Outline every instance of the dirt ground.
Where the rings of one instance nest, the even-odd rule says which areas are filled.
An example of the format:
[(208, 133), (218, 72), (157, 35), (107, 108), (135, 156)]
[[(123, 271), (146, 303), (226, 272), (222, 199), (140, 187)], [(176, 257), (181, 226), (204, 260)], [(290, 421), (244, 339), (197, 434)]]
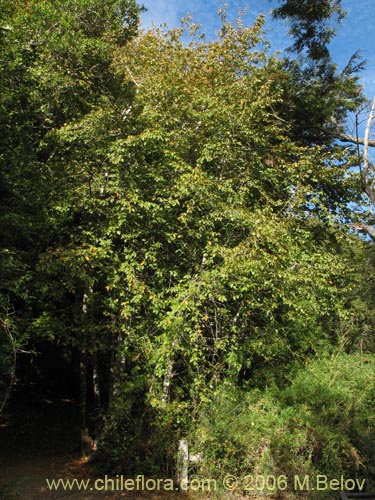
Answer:
[[(93, 464), (82, 458), (80, 451), (79, 407), (76, 401), (60, 398), (51, 400), (23, 392), (17, 396), (9, 406), (6, 412), (0, 415), (0, 500), (68, 500), (72, 499), (99, 500), (217, 500), (218, 496), (203, 494), (186, 495), (175, 490), (169, 491), (170, 482), (165, 489), (150, 491), (143, 487), (134, 487), (132, 492), (121, 487), (121, 482), (117, 482), (117, 491), (108, 491), (112, 487), (103, 488), (105, 477), (98, 475)], [(70, 480), (70, 485), (59, 483), (57, 488), (50, 488), (46, 480)], [(253, 499), (282, 500), (279, 496), (255, 495), (246, 499)], [(239, 500), (243, 497), (228, 493), (218, 500)], [(99, 489), (95, 487), (95, 481), (99, 479)], [(75, 480), (80, 481), (80, 486), (71, 482)], [(137, 478), (127, 478), (135, 481)]]
[[(174, 500), (186, 499), (190, 497), (174, 491), (157, 491), (151, 492), (139, 491), (98, 491), (92, 486), (98, 477), (93, 466), (80, 456), (80, 452), (76, 445), (79, 444), (78, 407), (74, 401), (65, 400), (55, 401), (43, 400), (36, 403), (27, 400), (27, 396), (24, 401), (18, 401), (9, 407), (8, 411), (0, 417), (0, 500), (53, 500), (64, 499), (107, 500), (125, 499)], [(57, 490), (49, 488), (46, 480), (60, 479), (68, 480), (90, 481), (84, 490), (82, 481), (80, 489), (75, 483), (71, 489), (59, 484)], [(105, 484), (100, 482), (100, 488)]]

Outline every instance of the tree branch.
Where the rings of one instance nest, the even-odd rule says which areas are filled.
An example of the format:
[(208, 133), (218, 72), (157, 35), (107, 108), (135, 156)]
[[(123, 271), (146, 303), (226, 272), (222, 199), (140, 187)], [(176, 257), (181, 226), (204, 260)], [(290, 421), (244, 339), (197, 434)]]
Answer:
[[(340, 133), (336, 135), (337, 139), (341, 140), (340, 141), (354, 144), (359, 145), (365, 145), (365, 138), (356, 137), (352, 135)], [(368, 140), (368, 147), (375, 147), (375, 140)]]
[(5, 392), (4, 398), (0, 405), (0, 414), (1, 414), (8, 400), (9, 400), (12, 388), (14, 386), (16, 379), (16, 374), (17, 354), (18, 350), (16, 344), (16, 342), (12, 334), (11, 330), (6, 321), (0, 319), (0, 328), (4, 331), (9, 342), (10, 348), (10, 352), (11, 350), (10, 356), (12, 360), (12, 365), (10, 369), (10, 378), (8, 386)]
[(375, 227), (366, 224), (360, 223), (356, 223), (351, 226), (359, 231), (367, 233), (371, 238), (374, 242), (375, 240)]
[(129, 67), (127, 66), (126, 65), (126, 70), (127, 70), (130, 77), (132, 81), (138, 89), (140, 86), (139, 82), (137, 82), (132, 73)]

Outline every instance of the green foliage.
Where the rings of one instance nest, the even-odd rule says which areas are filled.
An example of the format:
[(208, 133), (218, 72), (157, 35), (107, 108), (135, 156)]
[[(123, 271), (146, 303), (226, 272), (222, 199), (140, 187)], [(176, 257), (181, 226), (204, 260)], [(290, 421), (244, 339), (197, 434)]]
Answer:
[[(0, 223), (1, 235), (0, 294), (11, 310), (16, 342), (29, 336), (31, 345), (42, 339), (80, 348), (86, 344), (90, 322), (82, 321), (82, 296), (96, 279), (104, 291), (106, 284), (103, 267), (110, 257), (102, 255), (109, 247), (105, 236), (98, 242), (93, 235), (103, 234), (95, 228), (98, 214), (104, 203), (100, 196), (93, 197), (90, 183), (95, 176), (95, 188), (102, 184), (104, 173), (103, 160), (108, 154), (109, 137), (103, 137), (113, 124), (113, 117), (132, 97), (132, 87), (121, 83), (123, 75), (112, 69), (114, 54), (136, 33), (139, 9), (133, 0), (116, 0), (108, 2), (92, 0), (68, 0), (60, 3), (47, 1), (17, 2), (2, 2), (0, 10), (1, 22), (0, 91), (0, 176), (1, 184)], [(95, 328), (91, 333), (90, 347), (95, 354), (99, 346), (106, 352), (106, 346)], [(78, 214), (83, 222), (77, 224)], [(95, 268), (101, 269), (94, 277)], [(95, 318), (91, 316), (91, 327)]]
[[(335, 479), (342, 473), (346, 478), (367, 478), (367, 487), (371, 490), (370, 483), (375, 480), (372, 464), (374, 453), (374, 427), (373, 423), (374, 403), (374, 360), (372, 356), (347, 355), (341, 354), (332, 358), (315, 361), (298, 371), (292, 379), (289, 387), (282, 390), (272, 389), (262, 392), (256, 391), (244, 392), (231, 385), (224, 384), (213, 393), (211, 399), (202, 411), (193, 439), (195, 449), (203, 451), (205, 459), (199, 473), (206, 477), (224, 478), (226, 474), (233, 474), (243, 481), (242, 486), (246, 485), (246, 476), (286, 476), (289, 489), (283, 494), (304, 496), (302, 492), (293, 492), (293, 479), (296, 474), (302, 477), (308, 475), (312, 482), (319, 473)], [(317, 494), (313, 498), (332, 498), (332, 490)]]
[[(362, 419), (352, 427), (340, 422), (338, 440), (333, 438), (333, 409), (308, 408), (300, 401), (306, 383), (319, 390), (314, 365), (299, 374), (287, 390), (292, 374), (315, 358), (333, 353), (344, 346), (350, 352), (372, 348), (363, 342), (363, 326), (370, 337), (374, 323), (365, 313), (371, 286), (362, 272), (367, 247), (351, 235), (346, 224), (356, 218), (350, 202), (359, 201), (358, 186), (351, 173), (352, 151), (332, 143), (331, 117), (340, 123), (361, 100), (353, 65), (341, 76), (329, 61), (316, 66), (302, 62), (279, 61), (263, 39), (263, 15), (250, 27), (232, 26), (222, 11), (222, 31), (210, 43), (188, 19), (182, 28), (166, 31), (155, 29), (135, 37), (139, 9), (133, 1), (69, 0), (62, 4), (50, 1), (6, 3), (1, 7), (0, 58), (1, 187), (0, 218), (2, 256), (0, 294), (14, 306), (17, 336), (26, 333), (32, 342), (51, 342), (81, 352), (81, 359), (102, 378), (102, 421), (99, 454), (102, 464), (118, 473), (172, 472), (174, 447), (182, 434), (194, 435), (206, 447), (216, 475), (223, 469), (274, 471), (289, 464), (291, 470), (318, 471), (320, 466), (348, 468), (350, 445), (368, 458), (373, 452), (353, 436), (364, 429)], [(326, 396), (345, 409), (349, 403), (335, 385)], [(333, 451), (338, 460), (326, 456), (311, 460), (315, 449)], [(239, 418), (226, 436), (232, 413)], [(218, 419), (206, 409), (208, 403), (217, 409)], [(197, 422), (201, 422), (206, 434), (198, 437)], [(253, 456), (245, 453), (249, 445), (259, 450)], [(326, 371), (344, 368), (327, 364)], [(252, 421), (245, 408), (253, 410)]]
[[(280, 79), (281, 63), (259, 48), (263, 21), (261, 17), (254, 27), (237, 29), (226, 23), (220, 37), (212, 43), (193, 38), (189, 45), (181, 43), (183, 29), (162, 32), (158, 30), (143, 34), (123, 50), (118, 61), (135, 84), (136, 92), (125, 121), (133, 126), (114, 142), (112, 156), (119, 181), (113, 176), (110, 184), (120, 193), (113, 201), (112, 210), (121, 209), (121, 216), (111, 219), (124, 246), (121, 255), (111, 246), (119, 260), (113, 283), (119, 300), (111, 325), (121, 329), (121, 346), (129, 363), (138, 354), (148, 395), (142, 399), (146, 414), (153, 415), (155, 425), (148, 424), (142, 440), (148, 443), (159, 466), (170, 460), (170, 452), (182, 433), (196, 428), (194, 418), (218, 387), (264, 388), (271, 383), (283, 388), (287, 383), (291, 372), (315, 356), (335, 351), (337, 345), (354, 342), (359, 331), (351, 322), (354, 277), (360, 268), (353, 264), (354, 242), (339, 223), (353, 217), (347, 203), (356, 196), (355, 182), (347, 173), (353, 162), (350, 151), (337, 147), (313, 146), (300, 135), (291, 141), (291, 127), (274, 113), (274, 107), (288, 106)], [(123, 424), (119, 399), (114, 401), (111, 425)], [(123, 373), (118, 385), (126, 392), (129, 376)], [(122, 318), (115, 325), (116, 313)], [(279, 419), (277, 411), (271, 418)]]
[(374, 290), (374, 249), (372, 244), (365, 242), (361, 245), (356, 244), (354, 243), (351, 261), (352, 259), (351, 283), (346, 306), (349, 313), (342, 325), (342, 337), (341, 342), (347, 352), (355, 352), (374, 353), (374, 308), (373, 304)]
[(345, 14), (341, 6), (341, 0), (278, 0), (282, 5), (273, 11), (276, 18), (289, 19), (291, 26), (290, 33), (295, 39), (292, 49), (297, 52), (306, 51), (308, 55), (312, 60), (317, 61), (328, 58), (329, 54), (327, 46), (335, 33), (333, 26), (333, 21), (339, 22), (344, 18)]
[(284, 100), (277, 105), (275, 109), (290, 127), (290, 133), (294, 141), (304, 144), (319, 144), (332, 145), (333, 141), (338, 138), (345, 128), (345, 123), (349, 112), (354, 111), (363, 103), (364, 99), (359, 87), (358, 72), (363, 66), (363, 62), (359, 59), (358, 54), (354, 54), (343, 71), (338, 73), (337, 66), (331, 61), (327, 61), (319, 66), (312, 64), (308, 61), (298, 59), (292, 60), (286, 58), (283, 62), (279, 85), (284, 91)]
[[(341, 0), (279, 0), (281, 6), (273, 11), (274, 18), (287, 20), (290, 25), (289, 34), (294, 38), (294, 43), (288, 51), (297, 53), (297, 59), (285, 58), (280, 83), (285, 92), (283, 102), (276, 108), (278, 112), (290, 125), (293, 139), (308, 144), (323, 144), (330, 145), (343, 133), (348, 112), (356, 110), (364, 100), (359, 85), (358, 74), (365, 65), (358, 52), (354, 53), (343, 71), (339, 72), (329, 52), (329, 44), (336, 31), (335, 24), (340, 23), (346, 14), (341, 7)], [(283, 108), (287, 102), (287, 108)]]
[(104, 421), (98, 457), (99, 462), (99, 466), (116, 474), (125, 474), (148, 473), (152, 472), (146, 459), (149, 459), (147, 447), (147, 428), (150, 424), (150, 419), (144, 404), (145, 394), (144, 379), (140, 374), (132, 373), (129, 381), (122, 384), (121, 389), (121, 394), (111, 409), (111, 414)]
[(9, 302), (8, 296), (0, 295), (0, 415), (2, 412), (11, 394), (12, 389), (16, 382), (17, 356), (20, 350), (23, 350), (28, 338), (18, 330), (15, 318), (15, 312)]

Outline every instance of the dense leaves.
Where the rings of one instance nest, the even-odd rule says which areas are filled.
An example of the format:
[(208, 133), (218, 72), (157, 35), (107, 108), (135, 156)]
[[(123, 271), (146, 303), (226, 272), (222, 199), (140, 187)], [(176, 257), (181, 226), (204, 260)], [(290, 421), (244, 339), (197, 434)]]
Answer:
[[(271, 495), (277, 493), (282, 498), (302, 498), (307, 489), (311, 498), (332, 498), (332, 490), (328, 487), (318, 492), (313, 490), (318, 475), (334, 479), (341, 475), (354, 478), (361, 484), (371, 488), (369, 479), (372, 475), (373, 439), (374, 428), (371, 422), (374, 406), (373, 392), (374, 388), (374, 360), (372, 356), (361, 357), (340, 354), (331, 359), (321, 359), (307, 365), (294, 376), (289, 387), (284, 390), (268, 389), (262, 392), (256, 391), (245, 394), (234, 386), (225, 385), (212, 394), (212, 398), (202, 411), (195, 438), (196, 449), (204, 451), (206, 459), (203, 466), (203, 477), (224, 477), (229, 473), (238, 478), (238, 490), (249, 488), (258, 489)], [(309, 477), (310, 487), (293, 487), (295, 477), (300, 478), (302, 486), (305, 477)], [(249, 482), (252, 476), (258, 477), (258, 481)], [(221, 498), (224, 492), (216, 491), (217, 497)], [(274, 482), (268, 478), (277, 478)]]
[[(3, 197), (0, 208), (2, 267), (1, 295), (7, 311), (15, 311), (12, 329), (21, 340), (27, 335), (31, 348), (51, 343), (72, 357), (80, 352), (82, 421), (101, 436), (99, 454), (104, 464), (117, 472), (171, 473), (175, 443), (185, 434), (199, 441), (197, 422), (207, 419), (207, 404), (216, 403), (216, 395), (230, 387), (249, 398), (271, 385), (284, 394), (293, 374), (312, 359), (341, 351), (372, 350), (373, 318), (365, 313), (372, 301), (367, 296), (373, 285), (362, 272), (367, 245), (349, 232), (348, 224), (357, 217), (351, 203), (361, 201), (351, 150), (334, 144), (333, 137), (345, 116), (362, 101), (352, 66), (340, 76), (328, 61), (316, 66), (273, 56), (263, 38), (263, 16), (251, 27), (244, 27), (241, 18), (233, 27), (222, 12), (222, 29), (215, 40), (209, 42), (188, 19), (180, 28), (168, 30), (155, 29), (135, 36), (139, 7), (128, 1), (71, 0), (62, 6), (50, 1), (9, 4), (2, 7), (1, 56), (1, 168)], [(279, 458), (291, 447), (279, 440)], [(329, 19), (332, 12), (328, 9), (318, 23)], [(220, 461), (229, 452), (219, 447)]]
[(334, 21), (339, 22), (344, 18), (344, 12), (341, 6), (341, 0), (278, 0), (281, 6), (273, 10), (275, 18), (287, 19), (291, 24), (290, 33), (294, 38), (293, 50), (300, 53), (306, 51), (309, 58), (315, 61), (325, 60), (329, 58), (328, 45), (335, 33), (333, 25)]
[[(100, 188), (94, 197), (90, 181), (94, 178), (101, 185), (105, 170), (102, 164), (109, 137), (101, 139), (102, 148), (89, 148), (96, 141), (95, 132), (90, 130), (90, 121), (97, 127), (98, 116), (102, 116), (101, 130), (105, 130), (120, 106), (132, 99), (132, 88), (120, 85), (121, 77), (111, 67), (115, 52), (134, 34), (137, 27), (139, 8), (131, 1), (102, 2), (77, 0), (60, 4), (53, 2), (3, 2), (1, 13), (1, 113), (1, 141), (0, 146), (2, 199), (0, 209), (2, 263), (1, 284), (2, 303), (8, 304), (7, 311), (15, 309), (14, 326), (22, 337), (27, 331), (35, 333), (42, 338), (63, 339), (76, 346), (82, 345), (82, 338), (77, 325), (78, 303), (94, 278), (90, 277), (93, 267), (78, 264), (80, 256), (86, 264), (87, 253), (77, 250), (89, 242), (97, 214), (100, 203)], [(76, 335), (67, 333), (71, 324)]]

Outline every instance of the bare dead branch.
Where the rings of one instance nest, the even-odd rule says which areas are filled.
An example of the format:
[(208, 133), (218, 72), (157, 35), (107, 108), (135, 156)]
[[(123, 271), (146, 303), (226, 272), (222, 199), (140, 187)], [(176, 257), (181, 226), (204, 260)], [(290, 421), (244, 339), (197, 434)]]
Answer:
[(369, 173), (371, 165), (369, 158), (369, 151), (370, 143), (369, 137), (372, 123), (375, 118), (375, 99), (374, 97), (371, 108), (366, 124), (364, 140), (364, 163), (363, 172), (364, 180), (367, 186), (370, 186), (372, 190), (374, 186), (374, 181), (369, 181)]
[(375, 241), (375, 227), (366, 224), (360, 223), (356, 223), (352, 225), (352, 227), (361, 232), (365, 232), (366, 233), (370, 236), (373, 241)]
[[(357, 145), (365, 145), (365, 138), (358, 137), (348, 134), (337, 134), (337, 139), (338, 139), (342, 142), (351, 143)], [(375, 147), (375, 140), (368, 140), (368, 147)]]
[(140, 85), (134, 77), (129, 67), (127, 66), (126, 65), (126, 69), (132, 81), (138, 89), (140, 86)]

